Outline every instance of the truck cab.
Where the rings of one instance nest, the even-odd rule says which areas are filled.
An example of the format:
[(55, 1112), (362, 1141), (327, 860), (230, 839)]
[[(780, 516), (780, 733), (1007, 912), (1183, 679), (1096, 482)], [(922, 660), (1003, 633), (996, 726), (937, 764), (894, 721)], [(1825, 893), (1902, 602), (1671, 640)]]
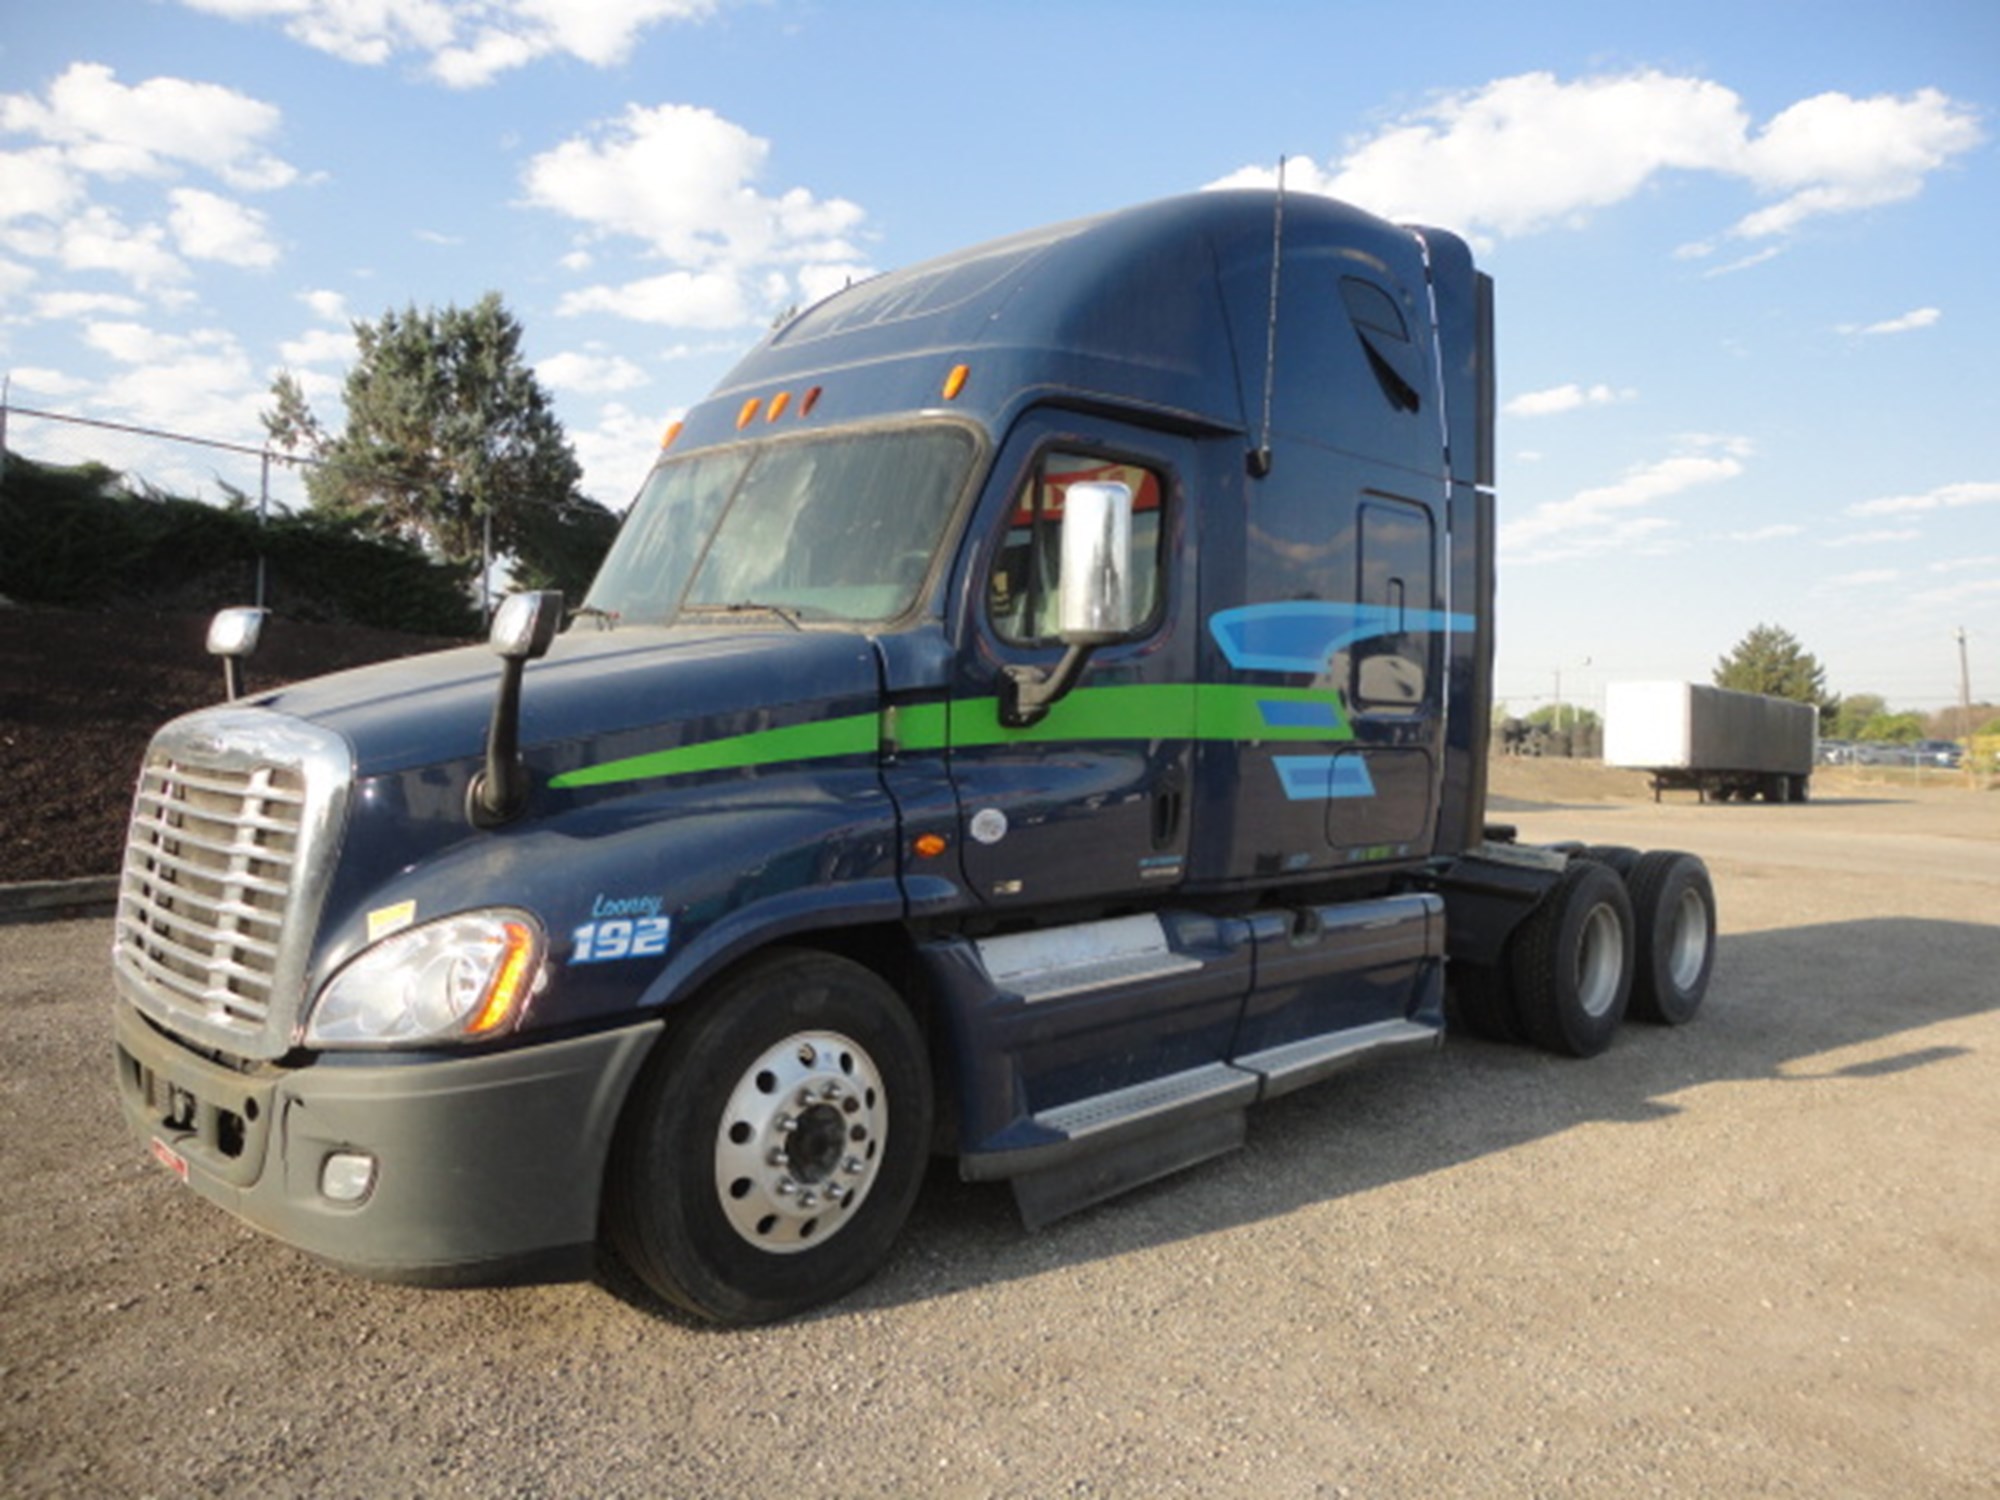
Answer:
[(1476, 1029), (1512, 1029), (1522, 924), (1558, 925), (1526, 1031), (1563, 1051), (1597, 1050), (1650, 968), (1705, 989), (1713, 895), (1675, 864), (1680, 970), (1659, 970), (1620, 878), (1571, 854), (1496, 846), (1483, 825), (1492, 650), (1492, 288), (1455, 235), (1390, 225), (1332, 200), (1251, 192), (1184, 197), (1017, 236), (857, 285), (780, 326), (674, 429), (586, 599), (510, 605), (491, 656), (475, 647), (300, 683), (177, 720), (158, 735), (140, 777), (115, 945), (118, 1052), (127, 1119), (157, 1157), (199, 1191), (284, 1239), (363, 1273), (424, 1281), (575, 1272), (604, 1246), (668, 1302), (719, 1322), (759, 1322), (842, 1294), (884, 1257), (934, 1152), (970, 1179), (1007, 1181), (1031, 1227), (1241, 1143), (1249, 1105), (1383, 1052), (1438, 1044), (1452, 965)]

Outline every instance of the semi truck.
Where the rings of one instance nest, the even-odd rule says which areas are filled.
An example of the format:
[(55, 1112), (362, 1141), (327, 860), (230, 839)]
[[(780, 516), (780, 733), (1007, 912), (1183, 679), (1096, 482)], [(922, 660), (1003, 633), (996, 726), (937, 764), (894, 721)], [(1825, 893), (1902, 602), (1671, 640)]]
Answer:
[(1606, 765), (1648, 771), (1656, 802), (1664, 790), (1694, 790), (1702, 799), (1796, 803), (1808, 800), (1817, 753), (1817, 711), (1812, 705), (1778, 697), (1687, 682), (1615, 682), (1607, 686), (1603, 755)]
[[(1372, 1058), (1437, 1047), (1448, 1026), (1584, 1057), (1604, 1049), (1627, 1013), (1672, 1024), (1693, 1018), (1713, 971), (1715, 895), (1698, 858), (1527, 845), (1484, 821), (1494, 593), (1493, 289), (1458, 236), (1388, 223), (1334, 200), (1246, 190), (1186, 196), (1014, 236), (860, 283), (784, 322), (674, 427), (585, 599), (519, 593), (496, 612), (489, 643), (250, 693), (164, 726), (140, 770), (114, 933), (115, 1050), (123, 1109), (136, 1140), (192, 1189), (309, 1254), (377, 1278), (449, 1283), (600, 1274), (719, 1324), (774, 1320), (848, 1293), (887, 1258), (933, 1157), (1010, 1190), (1029, 1229), (1240, 1146), (1250, 1107)], [(256, 617), (225, 611), (210, 646), (238, 665)]]

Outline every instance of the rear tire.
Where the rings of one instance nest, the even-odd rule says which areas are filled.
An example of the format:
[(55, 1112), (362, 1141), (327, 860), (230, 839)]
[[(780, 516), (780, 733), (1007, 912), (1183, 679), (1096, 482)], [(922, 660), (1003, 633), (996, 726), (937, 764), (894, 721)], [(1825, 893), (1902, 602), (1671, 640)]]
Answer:
[(1516, 1016), (1528, 1038), (1547, 1051), (1579, 1057), (1595, 1056), (1609, 1046), (1629, 1002), (1633, 975), (1634, 931), (1633, 909), (1623, 881), (1608, 867), (1589, 860), (1572, 861), (1557, 883), (1518, 928), (1513, 941), (1511, 965)]
[(652, 1291), (687, 1312), (729, 1326), (772, 1321), (838, 1298), (864, 1281), (883, 1262), (920, 1186), (930, 1136), (932, 1091), (921, 1033), (897, 995), (873, 972), (842, 957), (781, 949), (726, 977), (665, 1040), (629, 1105), (607, 1182), (606, 1230), (616, 1256)]
[(1691, 1021), (1699, 1011), (1712, 976), (1716, 945), (1716, 906), (1712, 885), (1704, 864), (1696, 856), (1670, 851), (1653, 851), (1642, 856), (1632, 872), (1629, 888), (1636, 921), (1637, 941), (1630, 1009), (1633, 1017), (1658, 1024), (1681, 1025)]

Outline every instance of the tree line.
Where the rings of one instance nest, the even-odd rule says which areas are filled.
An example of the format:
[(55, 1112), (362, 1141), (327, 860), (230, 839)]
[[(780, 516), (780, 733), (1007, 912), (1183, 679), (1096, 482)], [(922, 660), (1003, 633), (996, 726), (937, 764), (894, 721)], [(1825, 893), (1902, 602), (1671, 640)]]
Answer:
[(580, 599), (618, 527), (615, 515), (580, 492), (581, 467), (541, 385), (521, 356), (522, 328), (494, 292), (470, 308), (408, 309), (353, 324), (358, 353), (343, 386), (345, 421), (337, 431), (320, 423), (293, 373), (277, 375), (262, 420), (275, 450), (305, 462), (306, 509), (259, 518), (250, 496), (226, 486), (223, 506), (174, 495), (99, 463), (49, 466), (8, 452), (0, 473), (0, 595), (25, 603), (197, 610), (250, 601), (261, 573), (265, 596), (280, 613), (309, 622), (356, 624), (435, 635), (470, 635), (480, 629), (480, 586), (490, 563), (503, 560), (515, 588), (557, 588)]
[(1839, 695), (1827, 690), (1825, 669), (1794, 635), (1779, 626), (1760, 623), (1717, 662), (1712, 681), (1719, 687), (1769, 695), (1812, 704), (1819, 712), (1821, 737), (1882, 743), (1911, 743), (1925, 738), (1960, 739), (1971, 735), (2000, 733), (2000, 709), (1990, 704), (1972, 704), (1970, 714), (1956, 706), (1927, 716), (1913, 712), (1892, 712), (1881, 695), (1862, 693)]

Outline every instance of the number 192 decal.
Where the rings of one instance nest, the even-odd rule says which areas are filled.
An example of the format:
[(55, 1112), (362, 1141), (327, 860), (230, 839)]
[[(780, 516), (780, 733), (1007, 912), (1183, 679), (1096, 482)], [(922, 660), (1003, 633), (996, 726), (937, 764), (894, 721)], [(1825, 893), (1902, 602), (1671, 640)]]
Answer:
[(593, 922), (574, 929), (572, 934), (573, 950), (570, 960), (572, 964), (594, 963), (627, 958), (664, 956), (668, 946), (672, 920), (664, 915), (631, 920), (616, 919)]

